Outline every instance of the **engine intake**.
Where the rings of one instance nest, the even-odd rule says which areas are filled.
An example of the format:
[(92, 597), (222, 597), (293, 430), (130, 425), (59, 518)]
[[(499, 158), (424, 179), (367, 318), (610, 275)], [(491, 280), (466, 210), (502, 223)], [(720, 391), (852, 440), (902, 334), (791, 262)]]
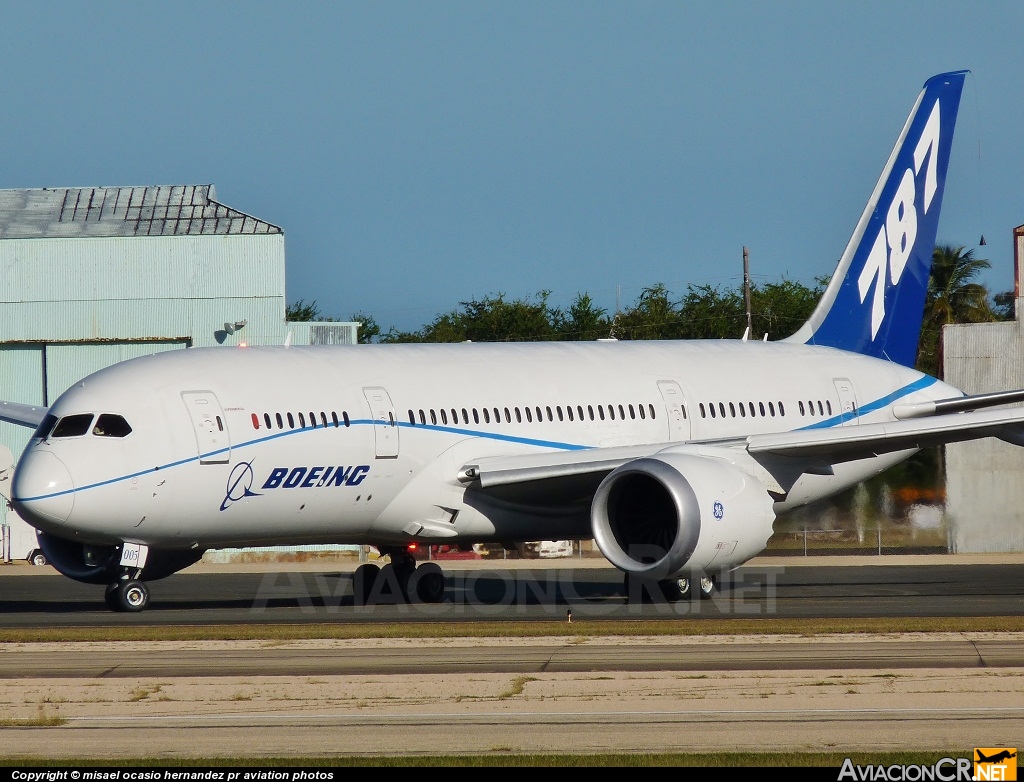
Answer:
[(623, 464), (604, 479), (593, 498), (591, 514), (593, 536), (602, 554), (618, 568), (649, 579), (660, 580), (684, 573), (695, 574), (737, 566), (765, 548), (775, 517), (772, 500), (764, 486), (747, 473), (723, 459), (687, 453), (665, 453)]

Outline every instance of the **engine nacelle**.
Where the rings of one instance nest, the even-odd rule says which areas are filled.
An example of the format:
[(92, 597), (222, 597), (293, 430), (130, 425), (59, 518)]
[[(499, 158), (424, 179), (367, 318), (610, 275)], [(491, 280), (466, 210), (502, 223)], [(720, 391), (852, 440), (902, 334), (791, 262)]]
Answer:
[[(57, 537), (39, 530), (37, 536), (40, 547), (50, 564), (62, 574), (74, 580), (86, 583), (110, 583), (118, 578), (121, 554), (121, 545), (97, 546)], [(142, 575), (143, 580), (151, 581), (166, 577), (198, 561), (204, 552), (200, 550), (184, 550), (158, 551), (150, 550)]]
[(592, 501), (592, 532), (602, 554), (619, 569), (653, 580), (666, 579), (683, 573), (698, 574), (736, 567), (765, 549), (775, 517), (772, 500), (765, 487), (749, 474), (725, 460), (686, 453), (665, 453), (628, 462), (611, 472), (600, 485)]

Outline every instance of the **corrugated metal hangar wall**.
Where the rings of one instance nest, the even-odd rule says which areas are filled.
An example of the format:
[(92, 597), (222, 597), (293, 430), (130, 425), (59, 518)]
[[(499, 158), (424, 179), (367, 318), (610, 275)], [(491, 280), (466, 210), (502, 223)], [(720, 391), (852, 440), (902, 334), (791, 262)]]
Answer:
[[(1024, 503), (1020, 492), (1024, 471), (1024, 449), (990, 438), (946, 446), (947, 513), (952, 523), (954, 547), (957, 552), (1024, 552)], [(1018, 389), (1024, 388), (1024, 301), (1020, 287), (1024, 266), (1024, 225), (1014, 229), (1015, 275), (1015, 320), (1008, 322), (951, 325), (944, 328), (944, 376), (947, 382), (969, 394)]]
[[(72, 384), (92, 372), (122, 360), (149, 353), (194, 346), (283, 343), (289, 330), (295, 332), (294, 344), (325, 340), (335, 343), (356, 341), (354, 324), (285, 324), (285, 239), (281, 228), (216, 202), (213, 185), (0, 190), (0, 347), (0, 400), (47, 406)], [(32, 433), (26, 428), (0, 422), (0, 441), (18, 458)], [(333, 328), (327, 337), (313, 331)], [(0, 502), (0, 523), (7, 505)]]

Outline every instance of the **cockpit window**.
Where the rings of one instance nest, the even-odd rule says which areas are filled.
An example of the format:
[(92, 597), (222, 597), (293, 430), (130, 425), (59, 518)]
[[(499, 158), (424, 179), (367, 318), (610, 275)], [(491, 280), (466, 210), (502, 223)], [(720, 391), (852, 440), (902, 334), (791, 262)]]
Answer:
[(95, 436), (114, 437), (124, 437), (131, 433), (132, 429), (125, 419), (122, 416), (114, 414), (100, 414), (92, 431)]
[(77, 414), (64, 417), (60, 419), (52, 433), (53, 438), (81, 436), (87, 434), (93, 419), (93, 414)]
[(45, 439), (50, 435), (58, 421), (57, 417), (51, 414), (46, 414), (33, 435), (33, 437)]

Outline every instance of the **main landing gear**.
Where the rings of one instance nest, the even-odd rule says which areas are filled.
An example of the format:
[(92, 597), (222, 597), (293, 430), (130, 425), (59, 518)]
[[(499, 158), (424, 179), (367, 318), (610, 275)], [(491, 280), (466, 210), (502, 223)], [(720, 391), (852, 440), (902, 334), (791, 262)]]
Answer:
[(414, 557), (404, 547), (380, 548), (382, 554), (389, 556), (391, 563), (382, 567), (371, 563), (360, 565), (353, 574), (354, 600), (356, 605), (374, 604), (379, 600), (405, 602), (438, 603), (443, 600), (445, 587), (443, 571), (435, 562), (428, 562), (418, 565)]
[(714, 576), (702, 575), (698, 577), (680, 577), (657, 581), (646, 579), (627, 572), (624, 577), (624, 585), (628, 602), (676, 602), (711, 598), (717, 588), (717, 580)]

